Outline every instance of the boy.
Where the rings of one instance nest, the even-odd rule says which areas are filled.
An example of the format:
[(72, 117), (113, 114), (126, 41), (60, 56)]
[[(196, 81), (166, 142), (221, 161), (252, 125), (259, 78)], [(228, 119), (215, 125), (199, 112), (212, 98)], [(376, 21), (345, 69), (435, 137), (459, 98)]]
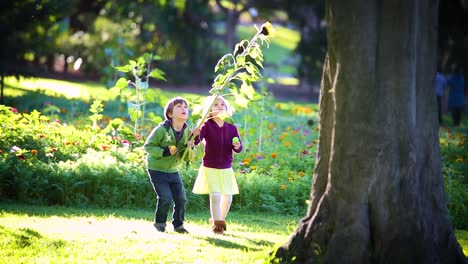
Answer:
[(188, 142), (190, 135), (190, 130), (186, 124), (189, 114), (189, 110), (187, 102), (183, 97), (175, 97), (168, 102), (164, 109), (165, 120), (153, 129), (143, 146), (147, 156), (146, 162), (148, 174), (157, 197), (155, 213), (154, 225), (157, 231), (162, 232), (166, 232), (166, 224), (168, 211), (173, 201), (174, 203), (172, 219), (172, 223), (175, 232), (182, 233), (188, 233), (183, 224), (185, 215), (186, 192), (179, 172), (179, 166), (185, 162), (181, 160), (182, 153), (187, 146), (193, 147), (193, 142)]

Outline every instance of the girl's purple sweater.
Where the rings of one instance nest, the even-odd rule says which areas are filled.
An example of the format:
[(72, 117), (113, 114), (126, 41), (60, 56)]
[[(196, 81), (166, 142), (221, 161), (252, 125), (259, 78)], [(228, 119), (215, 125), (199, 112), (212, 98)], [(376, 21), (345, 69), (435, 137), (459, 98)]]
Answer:
[[(198, 145), (201, 141), (205, 140), (205, 151), (202, 163), (206, 167), (220, 169), (231, 168), (233, 159), (233, 151), (237, 153), (241, 152), (242, 148), (242, 143), (239, 136), (237, 128), (232, 124), (225, 122), (223, 126), (219, 127), (217, 123), (210, 119), (201, 127), (200, 134), (195, 139), (195, 144)], [(233, 137), (238, 137), (241, 144), (239, 149), (235, 150), (232, 143)]]

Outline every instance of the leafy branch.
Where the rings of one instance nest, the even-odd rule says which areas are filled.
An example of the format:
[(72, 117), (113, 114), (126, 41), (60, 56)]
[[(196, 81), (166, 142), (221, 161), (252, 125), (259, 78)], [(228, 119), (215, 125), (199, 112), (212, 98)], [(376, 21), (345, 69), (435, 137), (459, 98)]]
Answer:
[[(205, 109), (204, 114), (197, 124), (196, 129), (201, 127), (208, 117), (211, 109), (219, 97), (229, 94), (235, 96), (235, 104), (246, 109), (250, 100), (255, 100), (263, 97), (254, 90), (253, 83), (259, 80), (262, 76), (260, 70), (263, 66), (263, 54), (261, 49), (261, 45), (270, 43), (269, 37), (275, 31), (270, 22), (266, 22), (259, 28), (255, 26), (257, 31), (250, 41), (244, 39), (236, 45), (232, 53), (227, 54), (220, 58), (215, 67), (214, 71), (217, 75), (213, 82), (211, 90), (209, 92), (212, 96), (213, 100), (209, 106)], [(187, 152), (191, 148), (186, 148), (181, 158), (184, 159)], [(193, 140), (193, 136), (189, 140)]]

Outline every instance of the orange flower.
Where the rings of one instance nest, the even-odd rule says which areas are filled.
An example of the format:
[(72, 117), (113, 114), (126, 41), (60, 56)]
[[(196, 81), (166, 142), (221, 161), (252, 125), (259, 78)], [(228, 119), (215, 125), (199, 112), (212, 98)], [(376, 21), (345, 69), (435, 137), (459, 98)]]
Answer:
[(280, 186), (281, 190), (285, 190), (286, 189), (286, 185), (285, 184), (281, 184)]
[(268, 128), (268, 129), (272, 130), (274, 128), (274, 124), (273, 123), (269, 123)]
[(300, 171), (299, 170), (298, 175), (302, 177), (303, 176), (306, 174), (302, 171)]
[(291, 182), (293, 182), (293, 178), (292, 177), (288, 177), (288, 181)]
[(277, 153), (273, 152), (271, 155), (272, 158), (276, 158), (277, 157)]
[(284, 146), (289, 147), (291, 146), (291, 142), (288, 141), (284, 143)]
[(68, 140), (64, 143), (67, 145), (71, 145), (74, 144), (70, 141)]
[(31, 151), (32, 156), (33, 155), (37, 155), (38, 153), (38, 151), (34, 149), (32, 150)]
[(110, 149), (110, 146), (105, 144), (102, 144), (101, 147), (102, 150), (105, 151)]

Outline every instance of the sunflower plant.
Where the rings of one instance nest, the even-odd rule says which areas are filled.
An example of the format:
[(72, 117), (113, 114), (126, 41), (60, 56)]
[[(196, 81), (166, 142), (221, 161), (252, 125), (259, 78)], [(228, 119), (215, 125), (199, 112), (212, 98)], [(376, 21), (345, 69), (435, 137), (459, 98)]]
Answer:
[[(270, 41), (269, 38), (274, 34), (274, 28), (270, 22), (266, 22), (259, 28), (255, 25), (257, 32), (250, 40), (243, 40), (236, 44), (233, 52), (226, 54), (219, 59), (214, 69), (216, 76), (213, 82), (211, 90), (209, 92), (213, 99), (210, 104), (206, 105), (202, 117), (197, 123), (196, 130), (201, 127), (208, 117), (211, 109), (219, 96), (225, 96), (227, 95), (234, 96), (234, 103), (243, 108), (247, 108), (249, 101), (261, 99), (262, 95), (256, 92), (252, 84), (262, 78), (260, 69), (263, 68), (263, 54), (261, 48), (263, 44), (269, 45)], [(183, 160), (187, 153), (193, 150), (187, 148), (182, 155)], [(193, 153), (189, 153), (191, 158)], [(193, 140), (193, 135), (190, 139)]]
[(113, 67), (117, 70), (124, 73), (131, 73), (134, 80), (123, 78), (118, 79), (115, 85), (111, 90), (121, 95), (123, 90), (129, 87), (133, 87), (135, 91), (128, 96), (127, 101), (128, 112), (131, 119), (134, 123), (134, 135), (138, 134), (138, 127), (144, 127), (145, 104), (155, 99), (155, 92), (149, 88), (149, 79), (150, 77), (166, 81), (165, 74), (162, 70), (155, 68), (151, 68), (152, 63), (160, 59), (160, 57), (151, 53), (146, 53), (135, 60), (130, 60), (127, 65)]

